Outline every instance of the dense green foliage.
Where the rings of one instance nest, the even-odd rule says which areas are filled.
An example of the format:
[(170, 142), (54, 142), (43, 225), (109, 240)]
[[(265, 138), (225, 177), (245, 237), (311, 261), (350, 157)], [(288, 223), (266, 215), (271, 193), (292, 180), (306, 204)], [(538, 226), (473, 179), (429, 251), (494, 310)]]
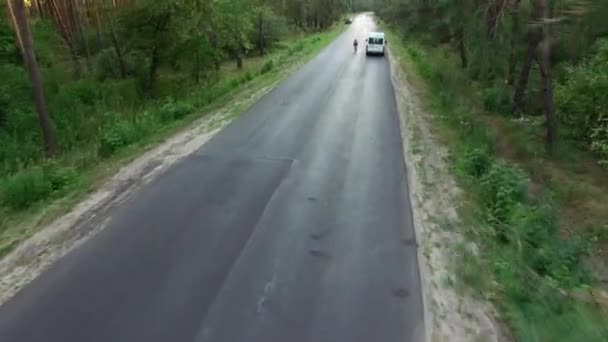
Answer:
[[(494, 302), (511, 328), (516, 339), (522, 341), (608, 341), (607, 321), (601, 304), (590, 294), (603, 286), (589, 259), (599, 251), (607, 226), (584, 227), (583, 222), (577, 222), (579, 227), (563, 227), (564, 212), (566, 208), (562, 198), (571, 184), (560, 184), (537, 171), (556, 166), (566, 153), (581, 155), (586, 152), (564, 146), (575, 145), (593, 153), (597, 162), (607, 163), (608, 59), (606, 40), (608, 23), (597, 19), (608, 14), (608, 5), (599, 1), (550, 1), (552, 43), (551, 66), (553, 77), (555, 109), (560, 125), (560, 156), (545, 156), (537, 148), (536, 124), (545, 107), (541, 81), (538, 41), (532, 50), (532, 63), (524, 93), (524, 107), (521, 113), (514, 112), (517, 86), (521, 83), (528, 47), (543, 19), (535, 11), (538, 1), (508, 1), (474, 2), (465, 0), (429, 1), (401, 0), (359, 1), (359, 4), (374, 9), (400, 39), (392, 38), (391, 51), (409, 62), (428, 89), (424, 94), (437, 129), (449, 143), (455, 173), (466, 193), (461, 210), (463, 221), (461, 230), (479, 249), (472, 249), (467, 245), (456, 247), (460, 256), (457, 275), (481, 296)], [(509, 146), (512, 133), (492, 130), (491, 122), (511, 122), (518, 127), (518, 142), (523, 148)], [(595, 221), (606, 223), (605, 211), (600, 210)], [(579, 204), (585, 199), (567, 199)], [(528, 120), (515, 121), (522, 115)]]
[(560, 118), (566, 127), (565, 131), (574, 139), (591, 148), (600, 157), (603, 164), (608, 163), (608, 95), (608, 48), (608, 40), (597, 41), (596, 47), (589, 57), (575, 65), (569, 65), (566, 69), (562, 78), (556, 88), (556, 100)]
[[(440, 45), (458, 57), (468, 77), (479, 84), (482, 91), (482, 101), (488, 111), (516, 117), (520, 115), (516, 101), (521, 100), (523, 115), (532, 116), (541, 115), (548, 108), (543, 95), (540, 69), (541, 27), (547, 27), (547, 39), (550, 43), (550, 53), (551, 65), (546, 68), (553, 70), (554, 110), (560, 122), (559, 136), (595, 153), (599, 162), (605, 164), (608, 160), (607, 134), (608, 128), (606, 93), (608, 48), (604, 38), (608, 38), (608, 2), (596, 0), (592, 1), (570, 0), (547, 1), (543, 0), (505, 0), (481, 2), (466, 0), (427, 1), (406, 0), (362, 0), (357, 3), (363, 8), (373, 8), (388, 22), (398, 25), (403, 32), (427, 44)], [(544, 16), (540, 12), (544, 3), (548, 8), (548, 15)], [(526, 55), (531, 52), (531, 63), (526, 66)], [(524, 90), (517, 95), (517, 88), (521, 84)]]
[(591, 299), (581, 300), (573, 295), (579, 291), (583, 293), (594, 284), (595, 280), (584, 260), (589, 254), (597, 236), (593, 233), (571, 233), (567, 240), (558, 234), (558, 206), (551, 189), (546, 189), (540, 194), (530, 195), (531, 181), (525, 171), (514, 165), (499, 159), (493, 153), (497, 140), (475, 114), (475, 103), (463, 95), (463, 84), (470, 76), (457, 68), (453, 60), (440, 49), (429, 48), (410, 42), (401, 50), (397, 48), (394, 37), (392, 53), (406, 55), (427, 85), (427, 103), (439, 130), (449, 140), (456, 175), (467, 192), (467, 201), (462, 206), (463, 223), (462, 230), (470, 241), (475, 241), (479, 249), (471, 249), (466, 244), (456, 248), (461, 257), (457, 274), (463, 281), (478, 291), (479, 296), (495, 302), (512, 329), (518, 341), (605, 341), (608, 337), (606, 321)]

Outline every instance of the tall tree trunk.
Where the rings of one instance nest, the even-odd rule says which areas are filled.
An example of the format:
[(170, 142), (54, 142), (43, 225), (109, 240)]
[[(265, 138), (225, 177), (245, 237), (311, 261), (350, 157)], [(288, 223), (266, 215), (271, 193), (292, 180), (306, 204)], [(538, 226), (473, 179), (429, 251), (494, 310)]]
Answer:
[(520, 77), (515, 88), (513, 100), (513, 114), (522, 114), (525, 103), (525, 94), (527, 87), (530, 72), (532, 67), (536, 52), (541, 36), (540, 32), (533, 27), (528, 34), (528, 42), (524, 62), (520, 73)]
[(76, 47), (75, 45), (73, 27), (71, 24), (69, 16), (66, 14), (67, 10), (65, 2), (57, 3), (57, 0), (45, 0), (49, 13), (53, 20), (60, 34), (68, 46), (73, 65), (73, 72), (75, 76), (79, 76), (81, 72), (81, 68)]
[(85, 55), (87, 68), (90, 72), (92, 70), (91, 57), (88, 38), (85, 32), (84, 23), (82, 16), (82, 10), (80, 6), (80, 1), (74, 1), (74, 5), (71, 9), (74, 17), (74, 21), (77, 28), (82, 42), (85, 49)]
[(152, 47), (151, 60), (149, 71), (149, 76), (148, 91), (151, 97), (156, 97), (157, 76), (157, 72), (159, 63), (159, 55), (157, 46), (156, 45)]
[(103, 36), (103, 32), (100, 15), (100, 7), (97, 1), (99, 0), (95, 0), (94, 5), (94, 10), (93, 8), (95, 18), (96, 32), (96, 36), (97, 40), (98, 50), (102, 50), (104, 47)]
[(235, 54), (235, 58), (237, 69), (242, 69), (243, 65), (243, 57), (242, 50), (240, 47), (236, 49)]
[(462, 68), (466, 68), (468, 65), (465, 42), (464, 41), (464, 29), (462, 26), (458, 28), (456, 35), (457, 35), (459, 52), (461, 63)]
[(201, 67), (200, 58), (200, 50), (197, 48), (195, 55), (194, 75), (195, 83), (198, 84), (200, 83), (200, 65)]
[(122, 79), (126, 79), (127, 75), (126, 65), (124, 59), (117, 35), (115, 31), (112, 19), (106, 12), (106, 19), (108, 23), (109, 27), (113, 45), (118, 59), (120, 75)]
[(264, 18), (262, 13), (259, 14), (258, 23), (258, 38), (259, 52), (261, 56), (264, 55), (265, 51), (265, 41), (264, 22)]
[[(217, 51), (218, 49), (218, 42), (217, 33), (213, 30), (209, 30), (209, 31), (205, 33), (207, 34), (209, 38), (209, 42), (213, 51)], [(221, 61), (217, 53), (213, 53), (212, 57), (214, 66), (216, 71), (219, 71), (221, 67)]]
[(54, 125), (50, 116), (46, 105), (40, 72), (33, 47), (33, 40), (25, 12), (24, 0), (7, 0), (8, 7), (15, 30), (19, 47), (28, 72), (29, 77), (32, 84), (33, 94), (36, 108), (42, 133), (44, 150), (47, 156), (52, 156), (58, 153), (57, 139)]
[(543, 99), (543, 105), (546, 118), (546, 149), (548, 154), (553, 154), (555, 145), (557, 140), (557, 120), (554, 107), (553, 92), (551, 64), (551, 35), (549, 19), (551, 18), (550, 8), (546, 0), (538, 0), (540, 12), (541, 12), (542, 38), (540, 45), (540, 58), (539, 63), (541, 76)]
[(37, 10), (38, 10), (38, 15), (42, 18), (44, 18), (44, 11), (43, 7), (41, 3), (41, 0), (36, 0), (35, 2)]
[(507, 83), (511, 86), (515, 84), (515, 77), (517, 65), (517, 56), (519, 36), (520, 33), (519, 28), (519, 0), (515, 0), (512, 6), (511, 13), (512, 29), (510, 43), (510, 51), (508, 73)]
[(151, 97), (156, 97), (157, 93), (157, 83), (158, 69), (160, 62), (160, 58), (159, 49), (161, 48), (159, 45), (159, 36), (165, 29), (168, 23), (170, 18), (170, 14), (166, 14), (157, 20), (155, 30), (154, 28), (153, 44), (151, 52), (151, 61), (149, 69), (149, 77), (148, 90)]

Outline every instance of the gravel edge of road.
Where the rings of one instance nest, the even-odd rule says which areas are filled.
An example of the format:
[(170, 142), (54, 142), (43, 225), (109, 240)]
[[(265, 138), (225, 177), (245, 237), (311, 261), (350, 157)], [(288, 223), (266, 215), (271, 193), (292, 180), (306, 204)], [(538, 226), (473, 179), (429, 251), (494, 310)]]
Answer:
[(500, 329), (496, 311), (489, 303), (482, 302), (444, 283), (451, 283), (454, 276), (450, 274), (453, 270), (450, 260), (454, 252), (453, 245), (466, 242), (459, 233), (441, 228), (438, 219), (445, 220), (450, 224), (458, 224), (459, 220), (456, 205), (456, 198), (461, 192), (444, 161), (448, 152), (436, 139), (431, 132), (428, 120), (415, 90), (409, 81), (406, 72), (397, 57), (392, 55), (389, 49), (388, 58), (390, 63), (391, 77), (396, 99), (402, 138), (404, 158), (407, 163), (407, 175), (416, 239), (418, 246), (418, 256), (426, 329), (425, 341), (431, 342), (448, 341), (452, 342), (485, 341), (491, 342), (506, 341)]

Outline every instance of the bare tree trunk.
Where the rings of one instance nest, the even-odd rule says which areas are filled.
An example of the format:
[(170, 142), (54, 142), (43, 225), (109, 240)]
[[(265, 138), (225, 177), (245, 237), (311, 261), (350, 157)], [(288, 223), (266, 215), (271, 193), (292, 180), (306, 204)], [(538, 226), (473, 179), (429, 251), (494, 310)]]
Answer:
[(200, 50), (197, 48), (195, 55), (195, 59), (194, 74), (195, 83), (198, 84), (200, 83), (200, 64), (201, 66), (200, 59)]
[[(209, 38), (209, 42), (211, 46), (213, 51), (216, 51), (218, 48), (218, 40), (216, 32), (213, 30), (209, 30), (209, 31), (205, 33), (207, 34)], [(219, 71), (221, 67), (221, 61), (217, 54), (213, 53), (212, 57), (214, 65), (216, 71)]]
[(264, 49), (264, 23), (263, 14), (261, 13), (259, 14), (258, 23), (258, 38), (259, 52), (261, 56), (264, 55), (265, 50)]
[(515, 0), (513, 4), (513, 8), (511, 9), (512, 29), (510, 43), (510, 50), (508, 73), (507, 83), (511, 86), (515, 83), (515, 76), (517, 65), (517, 51), (518, 41), (520, 33), (519, 28), (519, 0)]
[(151, 97), (155, 97), (156, 95), (157, 73), (157, 71), (159, 63), (159, 58), (158, 49), (156, 45), (152, 48), (151, 62), (149, 72), (149, 76), (148, 91)]
[(85, 49), (86, 64), (89, 72), (92, 70), (91, 57), (88, 38), (85, 32), (84, 23), (82, 16), (82, 11), (78, 1), (74, 1), (74, 6), (71, 7), (71, 11), (74, 18), (75, 25), (77, 26), (78, 32), (80, 36)]
[(42, 133), (44, 149), (47, 156), (52, 156), (58, 154), (58, 148), (56, 134), (52, 120), (48, 112), (45, 99), (40, 72), (33, 47), (33, 40), (25, 12), (24, 0), (8, 0), (7, 3), (16, 34), (18, 43), (31, 81), (36, 108)]
[(120, 75), (122, 79), (126, 79), (127, 75), (126, 65), (124, 59), (116, 33), (114, 27), (112, 19), (109, 15), (106, 14), (106, 18), (109, 25), (111, 37), (112, 37), (112, 42), (114, 46), (115, 51), (117, 55), (119, 66)]
[(81, 72), (80, 64), (74, 40), (73, 27), (70, 22), (70, 18), (66, 18), (66, 7), (64, 2), (61, 2), (61, 5), (58, 5), (57, 0), (45, 0), (49, 12), (55, 23), (60, 34), (68, 46), (73, 64), (73, 71), (75, 76), (79, 76)]
[(167, 14), (158, 19), (154, 32), (154, 39), (152, 48), (151, 53), (151, 61), (149, 69), (149, 77), (148, 90), (151, 97), (156, 97), (157, 93), (157, 83), (158, 69), (160, 62), (160, 58), (158, 41), (160, 33), (165, 29), (171, 15)]
[(36, 3), (36, 7), (38, 11), (38, 15), (42, 18), (44, 18), (44, 10), (42, 5), (40, 1), (41, 0), (36, 0), (35, 3)]
[(513, 114), (522, 114), (525, 103), (525, 94), (527, 87), (529, 76), (533, 63), (538, 45), (541, 38), (540, 32), (535, 29), (531, 29), (534, 30), (528, 33), (528, 43), (524, 62), (520, 73), (520, 77), (515, 88), (513, 100)]
[(235, 57), (237, 69), (242, 69), (243, 65), (243, 56), (241, 48), (240, 47), (236, 49), (235, 53)]
[(556, 141), (557, 141), (557, 122), (554, 105), (551, 65), (551, 36), (549, 19), (551, 18), (551, 15), (547, 0), (538, 0), (541, 15), (542, 33), (543, 38), (540, 44), (540, 59), (539, 61), (541, 76), (543, 99), (543, 105), (546, 118), (546, 149), (548, 154), (553, 154)]
[(468, 65), (465, 42), (464, 41), (464, 31), (463, 27), (459, 27), (459, 28), (456, 34), (457, 35), (459, 52), (461, 63), (462, 68), (466, 68)]
[(94, 10), (95, 14), (96, 33), (98, 48), (100, 50), (102, 50), (104, 46), (103, 37), (103, 33), (100, 16), (100, 10), (99, 5), (96, 1)]

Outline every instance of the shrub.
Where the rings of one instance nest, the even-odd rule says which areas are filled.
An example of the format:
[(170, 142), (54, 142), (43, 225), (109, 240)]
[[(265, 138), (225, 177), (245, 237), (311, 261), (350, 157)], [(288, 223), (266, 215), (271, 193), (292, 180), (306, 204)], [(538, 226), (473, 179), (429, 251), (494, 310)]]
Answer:
[(464, 153), (463, 157), (459, 159), (459, 169), (465, 173), (466, 175), (471, 176), (477, 179), (484, 175), (488, 170), (491, 164), (491, 160), (487, 150), (480, 148), (473, 148), (475, 149), (470, 149)]
[(107, 80), (98, 85), (98, 89), (100, 101), (105, 105), (114, 108), (124, 108), (125, 106), (129, 108), (134, 108), (141, 104), (143, 99), (143, 94), (136, 80), (132, 79), (128, 79), (124, 80)]
[(77, 175), (76, 169), (72, 167), (61, 167), (57, 165), (52, 164), (44, 167), (45, 175), (51, 185), (52, 191), (59, 191), (64, 189), (70, 185), (73, 184)]
[(569, 135), (597, 154), (603, 164), (608, 163), (608, 133), (608, 99), (606, 95), (608, 91), (608, 40), (604, 39), (598, 43), (595, 54), (575, 67), (566, 68), (566, 74), (562, 81), (555, 86), (555, 98), (557, 113), (560, 120), (564, 123)]
[(483, 102), (484, 108), (488, 111), (502, 114), (506, 115), (511, 113), (511, 100), (509, 92), (507, 88), (502, 85), (496, 84), (496, 85), (483, 89), (481, 96)]
[(488, 222), (495, 224), (502, 224), (506, 223), (517, 203), (522, 202), (525, 198), (527, 184), (524, 177), (514, 168), (502, 162), (495, 162), (481, 179), (481, 198), (486, 211)]
[(598, 127), (594, 129), (591, 138), (592, 141), (591, 146), (591, 150), (597, 154), (600, 159), (599, 163), (604, 166), (608, 168), (608, 113), (605, 118), (600, 118)]
[(303, 50), (305, 46), (304, 42), (300, 40), (296, 43), (290, 46), (288, 50), (288, 54), (291, 55), (295, 54)]
[(108, 157), (110, 156), (120, 149), (138, 140), (142, 134), (132, 121), (117, 121), (104, 128), (102, 131), (100, 144), (98, 152), (101, 157)]
[(120, 76), (119, 71), (119, 65), (117, 59), (116, 54), (113, 48), (107, 48), (100, 51), (97, 56), (95, 62), (95, 70), (96, 78), (102, 81), (111, 78), (117, 78)]
[(5, 179), (0, 182), (0, 200), (6, 205), (16, 210), (24, 209), (36, 202), (47, 197), (53, 190), (53, 184), (45, 175), (43, 167), (33, 167), (17, 173)]
[(238, 87), (241, 83), (241, 78), (232, 78), (228, 84), (230, 89), (234, 89)]
[(246, 83), (252, 80), (253, 79), (253, 75), (248, 71), (249, 72), (246, 72), (242, 79), (242, 83)]
[(158, 114), (162, 121), (166, 122), (179, 119), (184, 117), (194, 111), (194, 107), (190, 104), (182, 101), (176, 101), (170, 97), (164, 105), (159, 109)]
[(99, 99), (98, 86), (100, 86), (90, 79), (80, 79), (68, 85), (61, 88), (68, 98), (72, 99), (74, 101), (78, 101), (85, 105), (93, 105)]
[(273, 70), (274, 66), (274, 61), (273, 59), (269, 59), (263, 66), (260, 72), (261, 74), (265, 74)]

